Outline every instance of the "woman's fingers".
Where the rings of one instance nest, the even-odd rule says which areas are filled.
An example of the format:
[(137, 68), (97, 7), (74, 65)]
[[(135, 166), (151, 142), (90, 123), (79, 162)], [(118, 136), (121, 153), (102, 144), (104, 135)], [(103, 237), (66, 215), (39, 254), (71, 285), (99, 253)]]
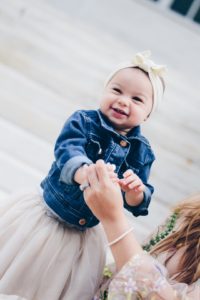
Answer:
[(117, 219), (123, 210), (122, 211), (123, 205), (123, 200), (120, 188), (118, 183), (114, 183), (110, 177), (108, 169), (106, 164), (101, 159), (94, 164), (89, 166), (87, 172), (87, 179), (90, 185), (84, 191), (84, 197), (87, 204), (93, 213), (99, 220), (103, 221), (113, 219)]
[(106, 162), (107, 170), (113, 172), (116, 170), (116, 165), (114, 164), (112, 164), (108, 162), (107, 164)]
[(101, 186), (101, 184), (110, 180), (110, 177), (115, 178), (115, 176), (114, 174), (110, 175), (110, 173), (108, 170), (106, 165), (103, 160), (100, 160), (95, 163), (97, 164), (92, 164), (88, 166), (87, 171), (87, 176), (88, 182), (91, 188), (96, 188)]
[(87, 174), (88, 182), (90, 186), (91, 187), (96, 186), (98, 183), (99, 182), (98, 177), (96, 170), (95, 164), (91, 164), (88, 168), (87, 170)]
[(106, 183), (111, 181), (110, 180), (109, 172), (108, 172), (106, 163), (102, 160), (98, 160), (96, 163), (96, 170), (98, 178), (100, 179), (102, 183)]

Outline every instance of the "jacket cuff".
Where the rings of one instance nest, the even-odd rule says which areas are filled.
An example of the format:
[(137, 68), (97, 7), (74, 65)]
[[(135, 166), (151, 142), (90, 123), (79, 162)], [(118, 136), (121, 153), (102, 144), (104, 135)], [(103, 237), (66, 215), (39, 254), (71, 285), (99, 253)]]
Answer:
[(60, 181), (61, 181), (67, 184), (73, 184), (75, 183), (73, 177), (74, 179), (74, 175), (77, 169), (81, 167), (84, 164), (88, 164), (88, 165), (93, 163), (92, 161), (85, 156), (75, 156), (67, 161), (63, 167), (61, 173), (60, 177)]
[(150, 203), (152, 194), (149, 188), (147, 186), (146, 188), (143, 194), (144, 194), (144, 197), (142, 202), (137, 206), (131, 206), (126, 203), (126, 200), (124, 207), (132, 213), (133, 213), (134, 216), (138, 216), (140, 215), (144, 216), (148, 215), (148, 207)]

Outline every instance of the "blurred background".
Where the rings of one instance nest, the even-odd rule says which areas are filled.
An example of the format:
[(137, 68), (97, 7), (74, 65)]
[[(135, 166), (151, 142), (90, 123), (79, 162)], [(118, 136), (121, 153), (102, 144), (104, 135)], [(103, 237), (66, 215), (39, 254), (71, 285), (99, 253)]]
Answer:
[(166, 95), (159, 109), (143, 126), (143, 133), (150, 141), (157, 158), (152, 170), (150, 182), (156, 187), (148, 217), (132, 218), (138, 237), (142, 240), (145, 235), (166, 217), (170, 206), (189, 195), (200, 191), (200, 63), (200, 0), (163, 0), (157, 1), (141, 0), (0, 0), (0, 195), (0, 203), (12, 192), (25, 187), (37, 186), (48, 171), (53, 159), (53, 146), (66, 118), (76, 109), (97, 109), (101, 94), (104, 80), (116, 64), (132, 57), (135, 52), (151, 49), (154, 61), (168, 66)]

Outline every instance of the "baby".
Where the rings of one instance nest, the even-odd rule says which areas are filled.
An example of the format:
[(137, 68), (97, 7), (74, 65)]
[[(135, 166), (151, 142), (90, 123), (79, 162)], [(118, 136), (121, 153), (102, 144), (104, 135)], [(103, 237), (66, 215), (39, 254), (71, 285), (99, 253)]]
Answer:
[[(110, 75), (106, 81), (99, 110), (80, 110), (75, 112), (66, 122), (55, 144), (55, 160), (46, 178), (42, 181), (43, 195), (45, 202), (54, 215), (70, 226), (82, 230), (97, 225), (99, 221), (95, 217), (85, 203), (83, 196), (83, 191), (88, 185), (86, 181), (87, 165), (95, 163), (98, 159), (102, 159), (107, 163), (112, 177), (117, 177), (122, 190), (124, 201), (124, 207), (136, 216), (148, 214), (148, 208), (154, 188), (148, 182), (151, 167), (155, 157), (153, 152), (147, 139), (141, 135), (140, 126), (153, 112), (162, 98), (164, 90), (164, 82), (161, 75), (165, 68), (154, 63), (149, 58), (150, 52), (145, 52), (141, 53), (137, 53), (131, 62), (124, 63), (118, 66)], [(113, 164), (115, 167), (115, 174), (113, 171)]]

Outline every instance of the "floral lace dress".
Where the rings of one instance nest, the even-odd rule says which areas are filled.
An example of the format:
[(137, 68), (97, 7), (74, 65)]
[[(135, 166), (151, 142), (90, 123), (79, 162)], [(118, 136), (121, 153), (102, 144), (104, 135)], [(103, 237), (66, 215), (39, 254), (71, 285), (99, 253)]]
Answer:
[[(143, 254), (136, 255), (127, 263), (123, 267), (119, 272), (104, 283), (101, 287), (97, 294), (92, 300), (139, 300), (141, 299), (148, 300), (200, 300), (200, 279), (191, 285), (190, 286), (184, 283), (178, 283), (169, 278), (165, 267), (156, 259), (144, 252)], [(110, 277), (107, 269), (107, 279)]]

